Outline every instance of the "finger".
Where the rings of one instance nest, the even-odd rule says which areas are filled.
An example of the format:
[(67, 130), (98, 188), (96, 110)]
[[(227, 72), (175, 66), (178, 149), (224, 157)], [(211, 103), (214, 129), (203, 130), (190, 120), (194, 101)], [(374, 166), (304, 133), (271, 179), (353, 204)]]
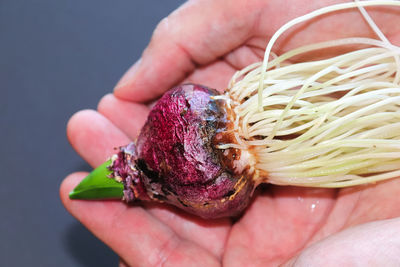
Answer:
[(92, 110), (83, 110), (73, 115), (69, 121), (67, 127), (67, 135), (70, 142), (73, 147), (81, 157), (83, 157), (92, 167), (96, 167), (105, 161), (116, 152), (114, 148), (130, 143), (129, 138), (106, 118), (97, 112)]
[(69, 212), (80, 221), (95, 235), (109, 246), (119, 255), (125, 260), (127, 265), (136, 266), (198, 266), (217, 266), (218, 261), (206, 251), (191, 243), (179, 238), (171, 229), (151, 215), (139, 206), (130, 207), (118, 201), (93, 201), (73, 200), (69, 199), (68, 194), (84, 177), (87, 173), (76, 173), (67, 177), (63, 182), (60, 188), (60, 194), (62, 202)]
[(148, 46), (144, 52), (141, 59), (121, 78), (114, 90), (116, 96), (126, 99), (137, 101), (147, 101), (155, 98), (181, 81), (198, 66), (210, 63), (240, 45), (247, 39), (257, 19), (259, 11), (249, 7), (258, 1), (237, 1), (233, 6), (230, 0), (215, 1), (211, 0), (203, 1), (189, 1), (160, 22), (156, 29)]
[(109, 120), (118, 128), (127, 135), (130, 139), (134, 140), (138, 135), (147, 118), (149, 112), (149, 108), (145, 105), (123, 100), (116, 97), (112, 94), (108, 94), (103, 97), (99, 103), (98, 107), (98, 111)]

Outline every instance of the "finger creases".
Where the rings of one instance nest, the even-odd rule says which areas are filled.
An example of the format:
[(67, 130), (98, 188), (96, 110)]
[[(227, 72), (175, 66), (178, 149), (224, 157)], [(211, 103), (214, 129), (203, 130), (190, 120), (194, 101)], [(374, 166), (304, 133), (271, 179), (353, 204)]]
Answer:
[(172, 230), (149, 213), (139, 206), (132, 207), (118, 201), (97, 201), (69, 200), (68, 194), (84, 177), (86, 173), (74, 173), (67, 177), (62, 184), (60, 190), (61, 199), (67, 210), (84, 225), (95, 235), (109, 246), (130, 266), (209, 266), (217, 266), (219, 261), (208, 252), (194, 244), (181, 238)]

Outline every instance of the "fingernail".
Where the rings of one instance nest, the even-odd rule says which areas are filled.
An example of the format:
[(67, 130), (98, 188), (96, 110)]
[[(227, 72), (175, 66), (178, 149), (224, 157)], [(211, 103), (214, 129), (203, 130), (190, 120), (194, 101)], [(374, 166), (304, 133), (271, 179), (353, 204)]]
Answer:
[(114, 88), (114, 91), (119, 89), (120, 88), (124, 87), (131, 82), (134, 78), (141, 62), (141, 60), (140, 58), (137, 62), (128, 69), (118, 82)]

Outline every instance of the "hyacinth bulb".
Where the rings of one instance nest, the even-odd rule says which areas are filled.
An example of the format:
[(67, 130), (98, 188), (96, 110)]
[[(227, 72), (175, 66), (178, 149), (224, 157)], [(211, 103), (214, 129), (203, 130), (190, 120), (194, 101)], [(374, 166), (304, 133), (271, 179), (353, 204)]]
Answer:
[(237, 215), (248, 205), (254, 186), (249, 170), (245, 166), (246, 162), (241, 162), (242, 152), (238, 149), (217, 149), (218, 144), (234, 141), (229, 132), (230, 123), (224, 102), (211, 98), (219, 92), (199, 85), (187, 84), (175, 88), (166, 93), (154, 106), (136, 142), (120, 148), (120, 152), (112, 158), (111, 171), (111, 177), (124, 184), (124, 199), (129, 202), (136, 200), (152, 200), (165, 202), (205, 218), (216, 218)]

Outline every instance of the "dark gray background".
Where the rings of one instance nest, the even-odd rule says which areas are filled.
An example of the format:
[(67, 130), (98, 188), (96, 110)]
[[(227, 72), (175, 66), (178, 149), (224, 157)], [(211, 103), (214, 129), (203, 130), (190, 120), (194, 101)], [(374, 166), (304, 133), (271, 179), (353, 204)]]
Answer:
[(85, 162), (70, 148), (64, 131), (68, 118), (79, 109), (95, 108), (100, 97), (111, 91), (118, 79), (131, 64), (138, 59), (158, 21), (180, 5), (184, 0), (152, 0), (144, 1), (122, 0), (0, 0), (0, 89), (2, 93), (0, 100), (0, 138), (1, 142), (0, 159), (1, 178), (0, 195), (0, 266), (117, 266), (118, 257), (68, 214), (59, 200), (58, 187), (64, 177), (70, 172), (89, 169)]

